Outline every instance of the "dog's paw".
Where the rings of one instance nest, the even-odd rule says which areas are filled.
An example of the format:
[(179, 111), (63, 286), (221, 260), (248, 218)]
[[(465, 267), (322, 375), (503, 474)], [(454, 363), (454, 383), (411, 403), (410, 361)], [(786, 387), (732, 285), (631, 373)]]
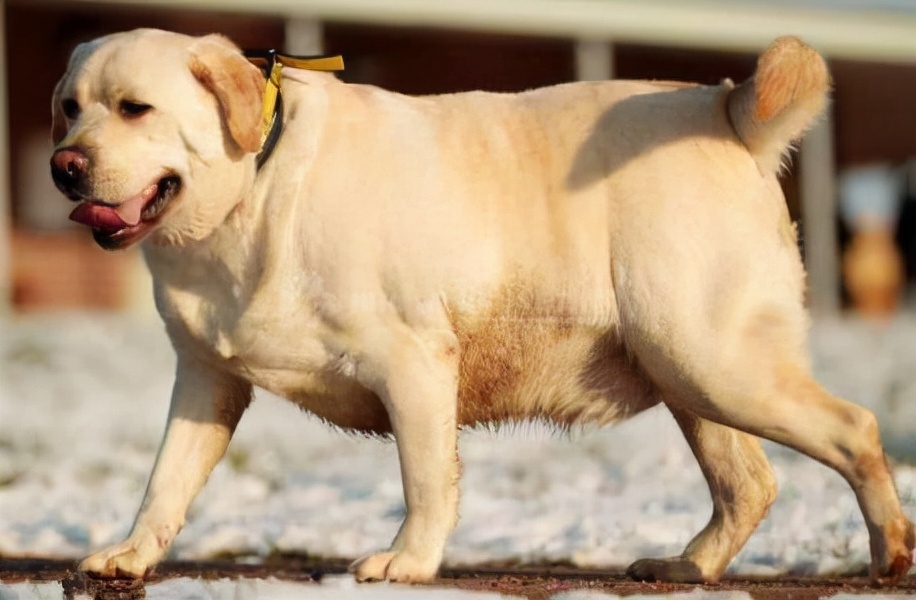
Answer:
[(144, 556), (136, 546), (128, 540), (117, 545), (108, 548), (92, 555), (83, 560), (79, 566), (79, 570), (104, 578), (129, 578), (138, 579), (143, 577), (156, 562), (155, 558)]
[(875, 585), (884, 587), (897, 585), (903, 577), (905, 577), (913, 566), (916, 565), (916, 551), (904, 555), (902, 554), (897, 556), (885, 567), (879, 571), (880, 575), (874, 575), (875, 569), (873, 569), (872, 580)]
[(359, 582), (386, 581), (405, 583), (417, 583), (430, 581), (436, 576), (438, 569), (438, 562), (414, 556), (405, 552), (388, 551), (383, 553), (373, 554), (357, 560), (351, 565), (349, 570)]
[(875, 553), (883, 556), (881, 561), (874, 561), (871, 568), (871, 577), (874, 583), (881, 586), (895, 586), (910, 571), (911, 567), (916, 566), (916, 528), (914, 524), (903, 518), (889, 528), (890, 532), (889, 538), (891, 549), (885, 553)]
[(626, 572), (629, 577), (638, 581), (652, 581), (686, 583), (700, 583), (709, 582), (709, 579), (704, 576), (699, 566), (694, 562), (682, 557), (670, 557), (672, 558), (654, 559), (649, 558), (638, 560), (629, 566)]

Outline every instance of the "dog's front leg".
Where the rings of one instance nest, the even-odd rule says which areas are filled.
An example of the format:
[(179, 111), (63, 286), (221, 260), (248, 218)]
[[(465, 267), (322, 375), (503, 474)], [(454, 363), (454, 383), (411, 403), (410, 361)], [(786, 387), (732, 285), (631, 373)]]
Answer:
[(129, 537), (124, 541), (90, 556), (81, 563), (80, 569), (106, 577), (141, 577), (162, 558), (184, 523), (187, 508), (204, 484), (214, 466), (224, 454), (232, 434), (251, 397), (251, 387), (248, 383), (210, 369), (192, 360), (180, 357), (166, 431), (144, 499)]
[(358, 581), (376, 581), (421, 582), (434, 578), (441, 562), (447, 538), (457, 522), (459, 466), (457, 451), (457, 342), (450, 335), (447, 339), (430, 342), (405, 334), (392, 344), (388, 360), (377, 374), (366, 374), (373, 378), (382, 375), (375, 387), (388, 411), (399, 454), (407, 515), (389, 551), (364, 557), (353, 564), (351, 569)]

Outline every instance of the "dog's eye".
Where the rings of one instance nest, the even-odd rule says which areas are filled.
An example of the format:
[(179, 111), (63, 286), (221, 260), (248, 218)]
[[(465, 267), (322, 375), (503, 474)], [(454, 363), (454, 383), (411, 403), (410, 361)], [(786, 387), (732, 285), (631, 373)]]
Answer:
[(153, 107), (144, 103), (134, 101), (122, 100), (119, 105), (119, 110), (122, 116), (129, 118), (135, 118), (141, 116), (150, 111)]
[(77, 120), (81, 112), (81, 109), (78, 102), (75, 99), (69, 98), (62, 101), (61, 106), (62, 111), (66, 118), (70, 120)]

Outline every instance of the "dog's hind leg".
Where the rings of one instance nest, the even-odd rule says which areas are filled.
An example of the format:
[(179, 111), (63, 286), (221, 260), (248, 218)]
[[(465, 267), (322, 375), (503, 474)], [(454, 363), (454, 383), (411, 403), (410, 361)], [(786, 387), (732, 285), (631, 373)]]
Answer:
[(750, 435), (696, 416), (683, 410), (672, 409), (673, 414), (699, 463), (709, 486), (713, 503), (713, 514), (708, 524), (688, 545), (680, 556), (660, 559), (641, 559), (631, 565), (626, 572), (635, 579), (648, 581), (716, 582), (766, 514), (776, 495), (776, 482), (769, 463), (757, 439)]
[[(693, 393), (671, 399), (674, 409), (686, 411), (708, 420), (777, 442), (799, 451), (834, 469), (847, 480), (855, 493), (869, 532), (872, 562), (870, 573), (873, 580), (880, 584), (896, 583), (910, 569), (916, 536), (912, 525), (902, 510), (891, 473), (886, 463), (875, 416), (868, 410), (830, 395), (800, 366), (765, 360), (757, 353), (758, 361), (753, 365), (759, 377), (749, 377), (748, 371), (723, 362), (715, 373), (694, 373)], [(744, 356), (756, 356), (749, 351)]]
[[(876, 583), (887, 584), (898, 580), (910, 569), (915, 538), (912, 525), (904, 513), (885, 459), (875, 416), (870, 411), (829, 394), (811, 377), (804, 351), (804, 330), (801, 307), (788, 301), (759, 303), (760, 292), (736, 294), (727, 300), (719, 297), (713, 307), (691, 298), (681, 286), (681, 303), (657, 293), (654, 303), (640, 304), (645, 318), (630, 320), (629, 345), (643, 369), (664, 394), (666, 404), (673, 410), (707, 420), (788, 446), (836, 470), (850, 485), (858, 501), (870, 536), (871, 576)], [(682, 306), (702, 306), (707, 305), (707, 314), (691, 319)], [(726, 466), (716, 472), (725, 472), (732, 467)]]
[(834, 469), (846, 479), (855, 493), (869, 532), (872, 562), (870, 572), (872, 579), (879, 584), (893, 584), (906, 574), (912, 563), (912, 553), (916, 540), (913, 526), (903, 511), (883, 452), (876, 417), (868, 410), (830, 395), (803, 370), (793, 365), (776, 370), (773, 390), (766, 396), (747, 397), (739, 402), (720, 403), (714, 397), (708, 407), (698, 407), (707, 417), (791, 447)]

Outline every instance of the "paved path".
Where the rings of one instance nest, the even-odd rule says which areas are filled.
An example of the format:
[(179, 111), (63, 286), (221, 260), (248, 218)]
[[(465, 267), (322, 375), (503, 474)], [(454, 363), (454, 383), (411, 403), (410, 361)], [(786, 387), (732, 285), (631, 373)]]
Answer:
[[(838, 596), (845, 598), (875, 595), (916, 598), (916, 569), (895, 588), (883, 589), (871, 587), (864, 577), (825, 577), (728, 578), (719, 584), (705, 586), (635, 582), (625, 577), (622, 569), (587, 570), (558, 565), (490, 565), (445, 569), (434, 585), (439, 590), (451, 588), (511, 596), (533, 600), (546, 600), (558, 597), (587, 598), (589, 593), (634, 596), (668, 597), (689, 592), (692, 600), (706, 596), (749, 598), (756, 600), (790, 599), (795, 600), (816, 600)], [(231, 561), (171, 561), (161, 564), (145, 583), (151, 585), (180, 578), (209, 580), (230, 579), (275, 579), (320, 588), (322, 580), (338, 577), (346, 572), (347, 559), (318, 560), (300, 557), (276, 557), (262, 564), (244, 564)], [(143, 582), (110, 582), (94, 580), (76, 572), (72, 561), (29, 559), (0, 559), (0, 582), (11, 584), (26, 582), (61, 582), (66, 598), (86, 595), (103, 599), (134, 600), (146, 597)], [(359, 589), (371, 590), (371, 583)], [(697, 587), (710, 593), (703, 595)]]

